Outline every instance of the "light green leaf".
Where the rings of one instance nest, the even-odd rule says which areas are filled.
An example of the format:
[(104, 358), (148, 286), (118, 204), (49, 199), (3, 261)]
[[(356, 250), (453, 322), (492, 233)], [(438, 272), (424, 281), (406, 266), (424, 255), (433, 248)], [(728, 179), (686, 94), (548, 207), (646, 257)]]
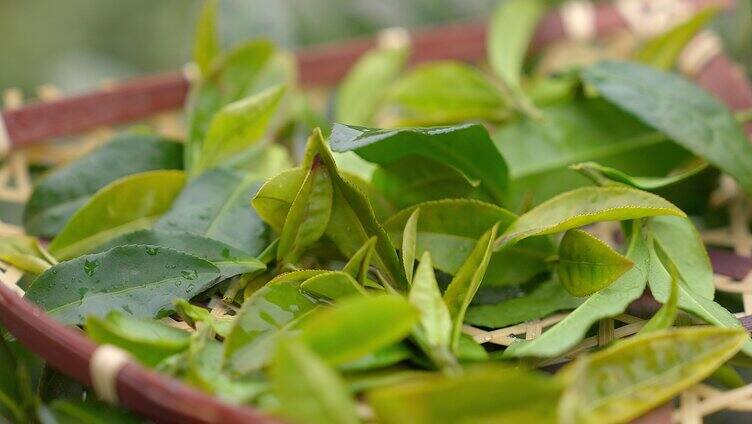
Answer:
[(357, 415), (355, 404), (351, 398), (343, 381), (323, 360), (303, 344), (295, 340), (285, 340), (278, 348), (270, 371), (274, 393), (278, 399), (280, 414), (295, 422), (318, 424), (356, 424), (360, 422)]
[(164, 316), (173, 310), (173, 301), (177, 298), (189, 299), (215, 285), (220, 275), (219, 269), (209, 262), (194, 256), (166, 248), (155, 251), (152, 246), (121, 246), (102, 253), (86, 255), (53, 266), (34, 280), (26, 291), (26, 298), (39, 306), (52, 316), (65, 324), (81, 324), (87, 315), (103, 316), (111, 310), (120, 309), (134, 316), (150, 318)]
[(235, 320), (229, 335), (225, 341), (225, 361), (230, 369), (240, 374), (246, 374), (265, 365), (273, 353), (274, 346), (281, 335), (296, 328), (300, 321), (318, 306), (299, 290), (301, 282), (324, 271), (305, 270), (280, 275), (255, 292), (252, 296), (245, 301)]
[(562, 354), (577, 344), (586, 334), (592, 325), (602, 319), (615, 316), (623, 312), (631, 302), (641, 296), (645, 288), (648, 277), (649, 261), (648, 248), (645, 243), (639, 221), (634, 221), (628, 250), (626, 256), (634, 262), (634, 266), (611, 285), (591, 296), (564, 319), (533, 340), (514, 343), (505, 352), (505, 356), (516, 357), (522, 357), (531, 356), (548, 358)]
[(467, 309), (480, 285), (489, 263), (499, 224), (497, 223), (480, 238), (470, 254), (454, 276), (444, 294), (444, 299), (452, 319), (451, 348), (456, 353), (458, 349), (459, 338)]
[(559, 405), (559, 419), (561, 423), (615, 423), (628, 422), (671, 399), (685, 389), (701, 381), (736, 353), (748, 338), (742, 329), (723, 329), (708, 327), (694, 327), (649, 333), (619, 341), (613, 346), (593, 354), (581, 357), (561, 372), (567, 387)]
[(386, 96), (385, 87), (389, 86), (402, 70), (404, 66), (409, 53), (408, 45), (402, 46), (388, 46), (374, 49), (366, 53), (355, 63), (338, 88), (334, 117), (334, 121), (355, 125), (368, 125), (373, 123), (373, 119)]
[(420, 207), (416, 207), (407, 220), (403, 233), (401, 251), (402, 262), (408, 282), (412, 283), (415, 264), (416, 252), (417, 226), (420, 213)]
[(664, 177), (633, 177), (616, 169), (604, 166), (594, 162), (588, 162), (571, 165), (570, 169), (577, 171), (581, 173), (600, 185), (607, 185), (615, 182), (625, 184), (641, 190), (657, 190), (684, 180), (697, 174), (707, 168), (707, 163), (699, 159), (693, 161), (681, 168), (673, 170), (670, 174)]
[(85, 328), (88, 336), (99, 344), (110, 344), (121, 348), (128, 352), (135, 358), (145, 365), (152, 367), (168, 357), (188, 348), (190, 335), (186, 332), (151, 319), (139, 318), (124, 314), (116, 309), (101, 318), (94, 315), (86, 317)]
[(341, 270), (355, 279), (362, 286), (364, 286), (366, 282), (372, 256), (378, 239), (374, 236), (369, 239), (349, 260)]
[[(416, 256), (421, 256), (426, 250), (430, 252), (434, 266), (441, 271), (454, 275), (459, 269), (475, 245), (478, 238), (494, 224), (499, 222), (499, 228), (502, 232), (516, 219), (515, 215), (500, 207), (490, 204), (468, 199), (455, 199), (425, 202), (401, 211), (386, 221), (384, 225), (396, 248), (402, 244), (402, 233), (412, 212), (419, 206), (422, 212), (417, 227)], [(499, 286), (522, 283), (534, 276), (549, 269), (545, 259), (556, 253), (553, 247), (546, 239), (534, 238), (499, 252), (493, 253), (483, 281), (483, 286)], [(473, 219), (456, 219), (469, 216)]]
[(351, 297), (328, 309), (322, 310), (306, 321), (302, 326), (301, 340), (314, 352), (331, 365), (338, 365), (352, 361), (404, 339), (418, 320), (418, 311), (399, 295), (380, 295), (364, 297)]
[(710, 94), (678, 75), (662, 72), (646, 66), (622, 62), (603, 62), (586, 69), (581, 75), (585, 82), (594, 86), (603, 97), (668, 136), (675, 142), (696, 154), (736, 179), (747, 192), (752, 194), (752, 147), (742, 128), (726, 107)]
[(277, 233), (281, 233), (288, 213), (291, 205), (295, 198), (307, 175), (307, 170), (300, 167), (296, 167), (282, 172), (267, 180), (260, 188), (254, 197), (251, 202), (252, 207), (261, 218), (265, 222)]
[(223, 107), (214, 115), (208, 127), (202, 147), (195, 164), (190, 171), (194, 175), (198, 175), (207, 170), (225, 164), (229, 158), (233, 158), (247, 150), (260, 141), (268, 134), (271, 121), (286, 90), (284, 86), (279, 85), (267, 89), (256, 94), (229, 104)]
[(321, 298), (338, 301), (344, 298), (352, 296), (362, 296), (366, 295), (365, 289), (349, 274), (345, 272), (335, 271), (331, 271), (314, 276), (306, 280), (300, 287), (302, 290)]
[(269, 244), (269, 230), (253, 209), (248, 207), (248, 202), (257, 191), (260, 183), (252, 174), (245, 175), (222, 169), (216, 169), (205, 173), (190, 182), (181, 193), (170, 210), (155, 223), (154, 229), (173, 232), (184, 232), (210, 238), (224, 243), (253, 255), (259, 254)]
[(674, 205), (660, 197), (643, 191), (625, 187), (582, 187), (559, 195), (539, 205), (521, 216), (502, 233), (497, 242), (497, 251), (531, 236), (557, 233), (601, 221), (628, 220), (659, 215), (685, 216), (685, 214)]
[(676, 60), (692, 38), (714, 17), (718, 14), (719, 8), (715, 7), (709, 7), (697, 13), (690, 18), (667, 31), (651, 39), (642, 46), (636, 55), (636, 59), (641, 62), (659, 69), (668, 69), (674, 66)]
[(615, 281), (633, 266), (632, 261), (615, 251), (608, 245), (585, 231), (573, 229), (566, 232), (559, 246), (559, 261), (557, 267), (558, 279), (571, 295), (583, 297), (601, 290)]
[(585, 299), (575, 297), (568, 293), (558, 281), (552, 279), (541, 284), (533, 291), (526, 295), (509, 299), (495, 304), (477, 305), (471, 305), (466, 313), (465, 322), (470, 325), (491, 328), (499, 328), (545, 317), (555, 312), (562, 310), (574, 309), (583, 303)]
[(114, 238), (126, 233), (150, 227), (159, 217), (169, 209), (185, 184), (185, 174), (181, 171), (164, 170), (144, 172), (116, 180), (100, 190), (88, 200), (86, 204), (74, 214), (60, 232), (52, 241), (49, 246), (50, 253), (61, 260), (69, 259), (81, 255)]
[(464, 374), (454, 377), (439, 375), (412, 378), (404, 382), (375, 389), (367, 392), (367, 399), (381, 424), (429, 424), (530, 422), (552, 424), (556, 422), (555, 406), (561, 394), (561, 387), (555, 380), (542, 373), (498, 365), (486, 365), (468, 369)]
[[(678, 310), (679, 284), (675, 276), (669, 276), (671, 279), (671, 287), (669, 296), (666, 302), (651, 318), (640, 330), (638, 334), (646, 334), (652, 332), (669, 329), (673, 324), (677, 316)], [(659, 267), (658, 272), (664, 272), (668, 273), (660, 262), (657, 262), (651, 257), (651, 275), (654, 275), (653, 267)]]
[(92, 253), (104, 252), (118, 246), (131, 245), (147, 245), (155, 247), (151, 251), (158, 252), (159, 247), (166, 247), (207, 260), (219, 268), (223, 280), (237, 275), (260, 272), (266, 269), (266, 265), (262, 262), (249, 254), (226, 244), (215, 240), (193, 234), (162, 231), (158, 230), (140, 230), (116, 238), (94, 250)]
[(317, 156), (313, 161), (304, 180), (291, 205), (282, 230), (277, 251), (277, 260), (285, 263), (292, 264), (296, 263), (305, 250), (315, 243), (322, 237), (328, 226), (332, 210), (333, 192), (332, 181), (328, 170)]
[(209, 73), (212, 63), (220, 53), (217, 19), (219, 0), (204, 0), (200, 15), (196, 27), (193, 51), (193, 60), (198, 67), (202, 75), (205, 76)]
[(212, 315), (209, 310), (203, 307), (194, 305), (183, 299), (178, 299), (175, 303), (175, 310), (182, 320), (197, 329), (199, 323), (207, 325), (218, 335), (225, 338), (229, 335), (234, 318), (226, 315), (220, 316)]
[(449, 351), (451, 347), (453, 326), (449, 309), (444, 301), (435, 276), (429, 252), (425, 252), (422, 257), (409, 294), (409, 301), (420, 311), (420, 325), (423, 331), (425, 341), (432, 350), (444, 350)]
[(334, 124), (329, 143), (335, 152), (355, 151), (358, 155), (371, 162), (382, 164), (393, 162), (410, 155), (420, 155), (452, 167), (463, 173), (469, 180), (479, 183), (497, 202), (501, 202), (507, 189), (507, 164), (493, 144), (485, 128), (478, 124), (467, 124), (450, 127), (406, 128), (390, 130), (365, 128)]
[[(394, 83), (389, 91), (389, 103), (397, 108), (401, 125), (443, 125), (465, 122), (469, 120), (482, 120), (499, 121), (509, 116), (504, 96), (493, 82), (477, 68), (460, 62), (437, 61), (415, 67)], [(356, 123), (343, 120), (337, 121), (355, 125), (365, 125), (365, 123)]]
[(24, 209), (23, 220), (24, 228), (28, 234), (47, 238), (51, 238), (58, 234), (72, 215), (88, 201), (92, 195), (114, 181), (126, 176), (143, 172), (162, 169), (183, 169), (183, 144), (156, 135), (125, 131), (92, 152), (64, 166), (53, 170), (36, 183), (34, 190)]
[(0, 237), (0, 259), (8, 264), (16, 267), (24, 271), (34, 274), (40, 274), (50, 267), (52, 264), (48, 256), (41, 246), (36, 238), (24, 235), (8, 236)]

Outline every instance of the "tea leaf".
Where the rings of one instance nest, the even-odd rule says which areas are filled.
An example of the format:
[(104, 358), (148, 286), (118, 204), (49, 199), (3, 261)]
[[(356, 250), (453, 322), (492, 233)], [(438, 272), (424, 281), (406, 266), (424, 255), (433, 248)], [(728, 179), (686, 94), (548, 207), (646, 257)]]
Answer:
[(253, 175), (242, 175), (225, 169), (216, 169), (205, 173), (190, 182), (175, 201), (170, 210), (155, 223), (154, 229), (175, 232), (184, 232), (210, 238), (224, 243), (253, 255), (258, 255), (269, 243), (269, 231), (254, 210), (248, 208), (248, 201), (258, 189), (260, 184)]
[(160, 216), (168, 210), (184, 186), (185, 176), (182, 171), (165, 171), (151, 171), (124, 177), (109, 184), (89, 199), (86, 204), (73, 215), (60, 232), (49, 245), (49, 252), (61, 260), (69, 259), (90, 251), (102, 244), (123, 234), (150, 227)]
[(266, 181), (260, 188), (254, 197), (251, 202), (253, 208), (263, 221), (267, 223), (276, 233), (281, 233), (288, 213), (291, 205), (295, 198), (307, 175), (307, 170), (300, 167), (295, 168), (283, 171)]
[(642, 65), (619, 62), (603, 62), (585, 70), (582, 75), (585, 82), (592, 85), (607, 99), (668, 136), (675, 142), (691, 151), (736, 179), (748, 193), (752, 193), (752, 147), (740, 125), (725, 106), (710, 94), (680, 76), (662, 72)]
[(191, 171), (195, 175), (200, 174), (206, 170), (217, 167), (223, 164), (230, 158), (237, 156), (261, 140), (267, 135), (271, 121), (285, 92), (285, 87), (279, 85), (267, 89), (256, 94), (229, 104), (223, 107), (214, 115), (207, 130), (201, 150)]
[(492, 16), (489, 26), (488, 45), (487, 49), (488, 61), (491, 67), (515, 99), (517, 106), (523, 110), (529, 110), (533, 108), (532, 104), (524, 95), (521, 88), (521, 77), (524, 60), (537, 24), (545, 9), (543, 2), (539, 0), (510, 0), (499, 3)]
[(98, 423), (119, 424), (137, 424), (147, 422), (124, 409), (109, 405), (103, 402), (94, 400), (90, 398), (85, 400), (56, 400), (49, 405), (58, 423), (100, 424)]
[(557, 311), (576, 308), (586, 300), (570, 295), (559, 282), (554, 279), (543, 283), (532, 292), (526, 295), (506, 300), (495, 304), (473, 305), (469, 307), (465, 317), (465, 322), (471, 325), (490, 328), (501, 328), (507, 326), (545, 317)]
[(340, 85), (338, 89), (334, 115), (335, 121), (355, 125), (372, 125), (375, 114), (387, 95), (384, 87), (388, 87), (404, 67), (410, 49), (406, 46), (390, 46), (373, 49), (362, 56), (353, 66)]
[(0, 259), (6, 263), (33, 274), (41, 274), (53, 264), (49, 260), (55, 258), (48, 258), (46, 253), (40, 245), (38, 240), (33, 237), (22, 235), (10, 236), (0, 237)]
[(417, 310), (399, 295), (381, 295), (365, 297), (351, 297), (328, 309), (323, 310), (314, 315), (302, 325), (301, 340), (314, 352), (331, 365), (343, 364), (354, 360), (404, 339), (418, 320)]
[(332, 210), (332, 202), (333, 192), (332, 181), (327, 168), (323, 166), (320, 159), (316, 156), (289, 210), (280, 236), (280, 240), (277, 251), (277, 260), (286, 263), (296, 263), (305, 250), (319, 240), (326, 230), (328, 225)]
[(300, 291), (300, 282), (323, 271), (313, 272), (305, 271), (301, 273), (290, 273), (281, 275), (256, 292), (246, 300), (236, 318), (229, 335), (225, 341), (225, 360), (230, 369), (240, 374), (244, 374), (262, 367), (271, 357), (275, 345), (280, 335), (295, 328), (301, 320), (318, 306)]
[(279, 345), (270, 373), (272, 378), (274, 392), (280, 403), (279, 412), (292, 421), (316, 424), (359, 424), (355, 405), (344, 384), (335, 371), (331, 369), (315, 354), (303, 344), (295, 340), (286, 340)]
[[(459, 123), (471, 120), (484, 120), (499, 121), (509, 115), (503, 94), (489, 78), (475, 67), (460, 62), (437, 61), (415, 67), (393, 84), (389, 92), (389, 103), (399, 109), (399, 123), (409, 125), (435, 125)], [(336, 121), (356, 125), (368, 124), (338, 120)]]
[(194, 305), (183, 299), (178, 299), (174, 304), (176, 312), (180, 317), (184, 321), (195, 328), (197, 328), (199, 323), (206, 324), (218, 335), (225, 338), (229, 335), (234, 318), (227, 316), (216, 316), (211, 314), (210, 311), (202, 307)]
[(676, 394), (702, 380), (737, 352), (748, 337), (742, 329), (723, 329), (708, 327), (695, 327), (656, 332), (619, 341), (614, 346), (580, 358), (562, 371), (567, 386), (559, 407), (559, 418), (562, 423), (607, 423), (628, 422), (655, 407), (673, 398)]
[(202, 76), (208, 75), (212, 64), (220, 52), (219, 39), (217, 24), (217, 19), (219, 0), (204, 0), (202, 8), (197, 23), (193, 51), (193, 60), (199, 68)]
[(33, 382), (38, 379), (42, 366), (37, 358), (17, 341), (6, 340), (5, 329), (0, 326), (0, 420), (6, 417), (12, 422), (33, 422), (38, 402), (34, 392), (35, 388)]
[[(638, 334), (644, 334), (670, 328), (673, 324), (677, 316), (678, 310), (679, 284), (676, 277), (669, 275), (671, 287), (669, 296), (666, 302), (640, 330)], [(649, 281), (656, 272), (668, 273), (660, 262), (656, 262), (652, 256), (650, 264), (651, 269), (649, 277)], [(658, 268), (657, 270), (653, 268)]]
[(149, 319), (139, 318), (124, 314), (117, 310), (113, 310), (102, 318), (92, 315), (86, 317), (85, 328), (88, 336), (97, 343), (114, 345), (125, 350), (142, 363), (152, 367), (168, 357), (187, 349), (190, 337), (189, 333)]
[(56, 265), (46, 271), (33, 281), (26, 292), (26, 298), (42, 308), (53, 317), (66, 324), (81, 324), (87, 315), (102, 316), (113, 309), (121, 309), (131, 315), (146, 318), (164, 316), (173, 310), (173, 301), (177, 298), (189, 299), (211, 287), (216, 283), (220, 275), (219, 269), (209, 262), (194, 256), (163, 247), (156, 253), (151, 246), (121, 246), (102, 253), (86, 255)]
[(95, 249), (92, 253), (104, 252), (118, 246), (131, 245), (147, 245), (155, 247), (156, 252), (161, 247), (166, 247), (207, 260), (219, 268), (222, 280), (238, 275), (266, 270), (266, 265), (262, 262), (249, 254), (219, 241), (193, 234), (172, 232), (157, 230), (140, 230), (114, 239)]
[(378, 239), (374, 236), (369, 239), (350, 259), (343, 268), (342, 271), (353, 277), (361, 286), (365, 285), (373, 253)]
[(423, 330), (424, 339), (432, 350), (444, 350), (449, 351), (451, 347), (453, 326), (452, 319), (447, 305), (444, 301), (435, 276), (429, 252), (425, 252), (422, 257), (409, 294), (409, 301), (420, 311), (420, 325)]
[(366, 292), (351, 275), (345, 272), (332, 271), (313, 276), (300, 285), (301, 289), (318, 297), (338, 301), (344, 298), (352, 296), (364, 296)]
[(485, 128), (478, 124), (467, 124), (450, 127), (418, 128), (407, 128), (392, 130), (374, 129), (334, 124), (330, 140), (331, 149), (337, 152), (353, 151), (368, 161), (380, 164), (390, 163), (409, 155), (420, 155), (453, 167), (464, 174), (468, 179), (479, 182), (497, 202), (501, 202), (507, 189), (507, 164), (493, 144)]
[(364, 195), (355, 187), (339, 174), (331, 154), (323, 139), (319, 130), (315, 130), (313, 135), (309, 138), (304, 165), (310, 166), (314, 157), (319, 156), (331, 177), (334, 190), (331, 216), (325, 234), (337, 247), (343, 254), (349, 257), (355, 254), (365, 242), (373, 236), (377, 237), (373, 262), (383, 279), (397, 290), (403, 290), (407, 288), (407, 282), (395, 251), (390, 242), (386, 233), (375, 218), (373, 210)]
[(462, 375), (455, 377), (436, 375), (421, 378), (417, 377), (404, 382), (372, 390), (367, 393), (367, 399), (374, 411), (379, 422), (387, 424), (437, 424), (465, 422), (521, 422), (552, 423), (556, 422), (556, 405), (561, 393), (561, 387), (552, 379), (541, 373), (497, 365), (493, 365), (472, 368)]
[(719, 9), (715, 7), (709, 7), (695, 14), (695, 15), (660, 35), (651, 39), (640, 48), (636, 55), (636, 59), (641, 62), (659, 69), (668, 69), (674, 66), (676, 60), (689, 42), (709, 21), (717, 15)]
[(591, 296), (565, 318), (533, 340), (514, 343), (505, 352), (505, 356), (518, 357), (530, 356), (541, 357), (554, 357), (565, 352), (574, 346), (582, 339), (593, 324), (599, 320), (617, 315), (623, 312), (631, 302), (639, 297), (644, 291), (648, 277), (649, 261), (648, 249), (644, 240), (639, 221), (634, 221), (628, 250), (626, 256), (634, 262), (634, 266), (611, 285)]
[[(426, 251), (430, 252), (434, 266), (442, 271), (453, 275), (457, 272), (479, 237), (496, 223), (500, 223), (499, 230), (504, 230), (516, 219), (515, 215), (495, 205), (467, 199), (442, 200), (426, 202), (401, 211), (386, 221), (384, 226), (396, 247), (403, 243), (402, 233), (412, 212), (417, 208), (421, 209), (421, 217), (417, 226), (416, 255), (421, 255)], [(545, 240), (539, 238), (529, 240), (500, 252), (493, 253), (484, 278), (484, 286), (498, 286), (522, 283), (539, 273), (547, 269), (546, 258), (554, 254), (553, 246)], [(473, 219), (455, 219), (463, 216), (472, 216)]]
[(415, 264), (416, 252), (417, 226), (420, 213), (420, 207), (416, 207), (407, 220), (403, 232), (401, 252), (403, 265), (408, 282), (412, 283)]
[(701, 160), (696, 160), (683, 169), (678, 169), (673, 171), (668, 175), (664, 177), (633, 177), (613, 168), (607, 167), (594, 162), (589, 162), (581, 163), (570, 166), (570, 169), (577, 171), (581, 173), (600, 185), (613, 184), (612, 181), (628, 185), (641, 190), (656, 190), (684, 180), (697, 174), (707, 168), (707, 163)]
[(338, 369), (343, 372), (348, 373), (370, 371), (385, 368), (399, 363), (412, 357), (413, 355), (412, 350), (403, 343), (396, 343), (385, 347), (351, 362), (339, 366)]
[(671, 203), (656, 195), (626, 187), (583, 187), (559, 195), (539, 205), (521, 216), (502, 233), (497, 242), (497, 251), (531, 236), (557, 233), (601, 221), (620, 220), (628, 220), (659, 215), (686, 216), (683, 212)]
[(161, 169), (181, 169), (183, 161), (182, 147), (180, 143), (155, 135), (132, 132), (119, 135), (87, 155), (47, 174), (37, 184), (25, 207), (23, 217), (24, 228), (28, 234), (51, 238), (58, 234), (72, 215), (88, 201), (93, 194), (114, 181), (132, 174)]
[(457, 272), (444, 293), (444, 299), (452, 319), (451, 347), (453, 351), (457, 352), (460, 334), (466, 311), (480, 285), (489, 263), (499, 224), (497, 223), (480, 238), (468, 257)]
[(595, 237), (584, 231), (572, 229), (566, 232), (559, 246), (559, 262), (557, 268), (558, 279), (568, 292), (576, 296), (586, 296), (601, 290), (611, 284), (632, 267), (632, 262)]

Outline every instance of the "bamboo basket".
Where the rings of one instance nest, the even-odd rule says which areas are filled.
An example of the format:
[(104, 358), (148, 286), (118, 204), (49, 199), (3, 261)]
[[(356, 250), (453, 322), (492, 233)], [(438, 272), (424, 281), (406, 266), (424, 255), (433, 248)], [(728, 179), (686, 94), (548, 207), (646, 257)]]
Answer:
[[(38, 101), (26, 104), (19, 90), (7, 89), (3, 93), (4, 108), (0, 114), (0, 152), (5, 158), (0, 169), (0, 201), (23, 205), (32, 191), (29, 163), (54, 164), (64, 163), (99, 144), (113, 132), (112, 126), (145, 120), (159, 132), (176, 136), (182, 133), (181, 117), (175, 110), (183, 106), (190, 82), (190, 72), (178, 72), (117, 83), (105, 83), (99, 91), (66, 98), (54, 87), (44, 85), (37, 90)], [(276, 423), (281, 422), (249, 407), (228, 405), (211, 396), (149, 370), (127, 359), (108, 369), (111, 379), (102, 387), (100, 361), (91, 359), (101, 351), (78, 329), (63, 326), (21, 297), (24, 293), (16, 284), (22, 276), (22, 271), (0, 262), (0, 321), (20, 341), (56, 369), (90, 388), (94, 382), (95, 392), (158, 423)], [(659, 33), (699, 8), (709, 6), (732, 7), (734, 0), (618, 0), (610, 4), (571, 1), (542, 18), (530, 48), (536, 52), (559, 43), (592, 41), (628, 32), (638, 39)], [(744, 310), (736, 314), (746, 329), (752, 330), (752, 237), (748, 225), (752, 212), (749, 201), (731, 180), (724, 177), (711, 198), (711, 205), (728, 210), (730, 226), (702, 233), (715, 271), (715, 284), (718, 291), (741, 295)], [(691, 41), (679, 58), (679, 70), (734, 109), (752, 108), (752, 88), (743, 71), (726, 56), (717, 36), (706, 29)], [(701, 383), (683, 392), (677, 401), (665, 404), (636, 421), (646, 423), (698, 423), (711, 414), (724, 410), (752, 412), (752, 384), (726, 392)], [(410, 34), (411, 64), (443, 59), (479, 62), (485, 55), (486, 26), (472, 22), (419, 30)], [(329, 87), (341, 79), (359, 56), (390, 36), (388, 30), (378, 37), (311, 47), (296, 52), (301, 84), (306, 88)], [(630, 312), (653, 300), (644, 295), (626, 313), (601, 322), (597, 336), (586, 339), (568, 353), (572, 356), (583, 351), (636, 333), (645, 323)], [(557, 314), (545, 318), (491, 331), (467, 326), (463, 329), (481, 344), (510, 345), (516, 338), (533, 339), (567, 315)], [(613, 240), (617, 229), (610, 223), (601, 223), (593, 230), (605, 241)], [(224, 315), (233, 308), (217, 298), (209, 303), (213, 315)], [(0, 235), (23, 234), (23, 228), (0, 221)], [(188, 325), (168, 319), (169, 323), (185, 329)], [(64, 138), (76, 135), (74, 143)], [(752, 137), (752, 124), (746, 131)]]

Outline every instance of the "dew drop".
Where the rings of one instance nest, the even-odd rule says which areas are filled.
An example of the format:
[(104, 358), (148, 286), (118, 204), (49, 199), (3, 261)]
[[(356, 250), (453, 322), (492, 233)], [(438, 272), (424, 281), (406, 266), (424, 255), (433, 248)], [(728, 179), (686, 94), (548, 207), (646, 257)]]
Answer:
[(197, 278), (198, 276), (197, 271), (192, 269), (185, 269), (181, 271), (181, 275), (185, 278), (189, 280), (193, 280)]
[(149, 246), (147, 247), (146, 248), (146, 253), (149, 255), (153, 256), (158, 254), (159, 252), (159, 248), (157, 247)]

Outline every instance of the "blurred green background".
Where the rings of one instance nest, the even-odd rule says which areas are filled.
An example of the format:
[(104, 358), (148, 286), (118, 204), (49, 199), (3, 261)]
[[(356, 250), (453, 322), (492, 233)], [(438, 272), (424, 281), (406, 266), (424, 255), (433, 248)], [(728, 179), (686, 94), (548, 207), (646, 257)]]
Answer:
[[(68, 91), (76, 91), (96, 86), (101, 80), (177, 69), (189, 59), (194, 20), (201, 4), (198, 0), (0, 0), (0, 64), (0, 90), (9, 87), (19, 87), (28, 92), (40, 84), (52, 83)], [(284, 46), (291, 47), (352, 37), (372, 33), (381, 28), (393, 26), (415, 27), (445, 22), (486, 18), (499, 0), (222, 0), (222, 22), (223, 40), (228, 43), (256, 36), (268, 36)], [(752, 0), (737, 0), (737, 10), (720, 18), (715, 25), (723, 34), (729, 49), (737, 59), (752, 67)]]

